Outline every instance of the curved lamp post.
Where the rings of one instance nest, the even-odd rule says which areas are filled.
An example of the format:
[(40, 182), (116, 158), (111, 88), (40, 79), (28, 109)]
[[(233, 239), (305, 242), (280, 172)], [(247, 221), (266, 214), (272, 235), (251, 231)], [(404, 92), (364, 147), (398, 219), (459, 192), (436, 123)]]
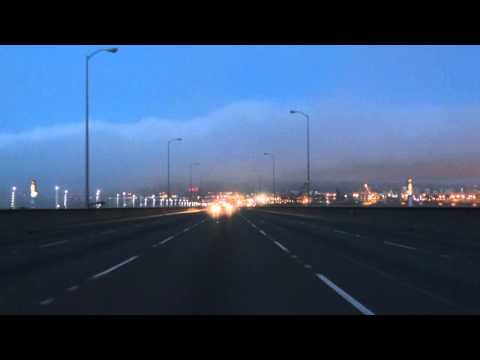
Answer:
[(85, 205), (88, 210), (89, 208), (89, 162), (89, 63), (90, 59), (99, 53), (103, 52), (116, 53), (118, 50), (118, 48), (111, 48), (107, 49), (101, 49), (97, 50), (86, 56), (86, 110), (85, 133), (85, 174), (86, 178), (85, 198)]
[(303, 112), (296, 110), (290, 110), (290, 114), (298, 114), (306, 118), (306, 126), (307, 124), (306, 131), (307, 155), (307, 196), (309, 199), (310, 195), (310, 129), (309, 131), (310, 126), (310, 124), (309, 126), (310, 120), (309, 115)]

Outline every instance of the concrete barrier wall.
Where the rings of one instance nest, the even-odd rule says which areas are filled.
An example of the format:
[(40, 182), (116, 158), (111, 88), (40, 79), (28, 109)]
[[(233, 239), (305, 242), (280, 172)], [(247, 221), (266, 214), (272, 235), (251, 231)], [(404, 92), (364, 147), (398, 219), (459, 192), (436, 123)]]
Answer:
[(185, 208), (129, 208), (127, 209), (93, 209), (89, 210), (83, 209), (53, 210), (4, 210), (0, 210), (0, 242), (3, 237), (8, 238), (15, 237), (16, 234), (20, 235), (34, 231), (38, 231), (77, 224), (104, 221), (126, 218), (130, 218), (155, 215), (166, 213), (185, 211)]
[(480, 243), (480, 208), (420, 208), (380, 207), (319, 207), (289, 206), (287, 207), (263, 207), (257, 208), (262, 210), (294, 214), (301, 214), (314, 217), (332, 223), (346, 223), (367, 226), (377, 229), (382, 229), (403, 232), (418, 233), (436, 235), (448, 235), (452, 237), (459, 236), (463, 238), (470, 238)]

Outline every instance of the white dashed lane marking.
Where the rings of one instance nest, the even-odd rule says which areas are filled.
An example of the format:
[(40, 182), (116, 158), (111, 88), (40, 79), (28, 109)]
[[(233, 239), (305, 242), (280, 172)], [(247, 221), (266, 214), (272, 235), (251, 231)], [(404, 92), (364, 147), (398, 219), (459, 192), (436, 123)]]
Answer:
[(169, 241), (175, 238), (174, 236), (171, 236), (163, 240), (158, 243), (153, 245), (153, 247), (156, 247), (160, 245), (163, 245)]
[(406, 249), (411, 250), (417, 250), (417, 248), (404, 245), (392, 242), (386, 241), (384, 241), (384, 244), (392, 246)]
[[(139, 258), (139, 256), (134, 256), (102, 272), (96, 274), (91, 277), (91, 279), (97, 279), (106, 275), (113, 271), (114, 271), (123, 266)], [(40, 246), (41, 248), (59, 245), (68, 242), (68, 240), (63, 240), (65, 241), (61, 241), (45, 244)], [(40, 305), (45, 306), (50, 304), (54, 302), (56, 298), (48, 298), (40, 302)], [(162, 245), (175, 238), (175, 236), (171, 236), (152, 246), (155, 247), (161, 244)], [(81, 287), (78, 285), (72, 285), (65, 290), (68, 292), (74, 292), (76, 291)], [(207, 221), (207, 219), (205, 219), (194, 225), (183, 230), (184, 233), (203, 223)], [(102, 235), (108, 234), (116, 232), (116, 230), (108, 230), (100, 233)], [(137, 225), (137, 227), (141, 227), (144, 225)]]
[(140, 256), (134, 256), (130, 258), (108, 269), (102, 272), (98, 273), (93, 276), (92, 275), (92, 279), (97, 279), (106, 275), (113, 271), (114, 271), (123, 266), (137, 259)]
[[(316, 274), (317, 277), (324, 283), (332, 289), (339, 295), (348, 302), (356, 309), (365, 315), (375, 315), (371, 310), (367, 308), (357, 300), (350, 295), (345, 291), (339, 287), (325, 276), (321, 274)], [(271, 240), (280, 248), (286, 253), (290, 253), (290, 251), (280, 243), (268, 236), (264, 231), (260, 229), (259, 232), (263, 235), (267, 237)], [(296, 260), (301, 263), (304, 263), (298, 257), (297, 255), (291, 254), (290, 255), (291, 258)], [(352, 235), (344, 231), (339, 230), (334, 230), (334, 232), (340, 233), (346, 235)], [(309, 264), (303, 264), (305, 269), (312, 269), (312, 266)], [(258, 229), (253, 223), (248, 220), (249, 219), (243, 218), (253, 227)], [(355, 237), (360, 237), (357, 233)]]
[(56, 300), (53, 298), (50, 298), (46, 299), (40, 302), (40, 306), (41, 305), (43, 306), (48, 305), (54, 302)]
[(285, 252), (288, 253), (290, 253), (290, 251), (280, 243), (276, 241), (273, 242), (281, 249)]
[(45, 245), (40, 245), (39, 248), (46, 248), (55, 246), (67, 243), (70, 241), (66, 240), (62, 240), (64, 241), (60, 241), (44, 244)]
[(316, 274), (317, 277), (328, 286), (332, 289), (339, 295), (343, 298), (363, 314), (366, 315), (374, 315), (374, 313), (358, 301), (331, 281), (328, 278), (321, 274)]

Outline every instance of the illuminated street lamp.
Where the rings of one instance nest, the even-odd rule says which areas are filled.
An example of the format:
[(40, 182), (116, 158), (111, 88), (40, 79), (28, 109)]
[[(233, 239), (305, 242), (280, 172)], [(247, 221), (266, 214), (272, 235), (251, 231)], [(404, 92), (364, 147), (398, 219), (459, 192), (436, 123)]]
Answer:
[(307, 121), (306, 123), (307, 125), (306, 132), (307, 152), (307, 195), (308, 199), (310, 196), (310, 123), (309, 125), (310, 121), (309, 115), (300, 111), (294, 110), (290, 110), (290, 114), (297, 114), (301, 115), (305, 117)]
[(123, 201), (123, 206), (124, 208), (127, 207), (126, 198), (126, 192), (124, 192), (122, 193)]
[(176, 138), (168, 141), (168, 145), (167, 172), (167, 198), (169, 199), (171, 198), (170, 183), (170, 144), (173, 142), (177, 141), (181, 141), (184, 139), (180, 138)]
[(151, 196), (152, 200), (152, 207), (155, 208), (156, 204), (156, 198), (154, 194)]
[(272, 183), (273, 195), (273, 199), (274, 205), (276, 202), (276, 188), (275, 169), (275, 158), (274, 154), (270, 153), (264, 153), (265, 156), (270, 156), (272, 160)]
[(55, 208), (58, 209), (60, 208), (59, 199), (59, 191), (60, 187), (59, 186), (55, 186)]
[(16, 186), (13, 186), (12, 189), (11, 196), (10, 209), (14, 210), (16, 208), (15, 204), (15, 200), (16, 190), (17, 190)]
[(111, 48), (107, 49), (101, 49), (97, 50), (86, 56), (86, 105), (85, 138), (85, 177), (86, 175), (85, 204), (86, 208), (89, 209), (89, 63), (90, 59), (99, 53), (104, 52), (115, 53), (119, 50), (116, 48)]
[(32, 180), (31, 182), (30, 189), (31, 207), (33, 209), (36, 207), (35, 200), (39, 195), (37, 184), (37, 182), (36, 180)]

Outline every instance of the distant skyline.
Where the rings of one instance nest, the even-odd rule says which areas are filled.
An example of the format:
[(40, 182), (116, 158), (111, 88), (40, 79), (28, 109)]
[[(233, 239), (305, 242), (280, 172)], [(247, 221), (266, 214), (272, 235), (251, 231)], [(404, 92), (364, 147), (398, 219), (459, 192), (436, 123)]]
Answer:
[(410, 175), (420, 182), (473, 184), (480, 181), (479, 139), (480, 129), (480, 77), (476, 75), (480, 56), (480, 46), (126, 46), (111, 44), (103, 46), (0, 46), (1, 81), (0, 86), (0, 192), (7, 192), (12, 185), (25, 186), (33, 178), (37, 178), (41, 187), (67, 186), (73, 191), (82, 191), (84, 178), (83, 128), (84, 124), (84, 63), (86, 54), (98, 48), (119, 46), (118, 54), (102, 54), (91, 62), (91, 93), (92, 189), (100, 187), (106, 191), (166, 187), (166, 141), (172, 137), (184, 137), (184, 142), (172, 146), (172, 190), (181, 192), (188, 182), (188, 163), (199, 161), (201, 165), (195, 168), (194, 179), (204, 185), (218, 183), (228, 186), (245, 183), (270, 183), (270, 163), (263, 152), (276, 153), (278, 184), (296, 184), (299, 188), (305, 180), (305, 124), (303, 119), (287, 114), (292, 107), (310, 113), (312, 132), (312, 185), (320, 185), (325, 182), (403, 182)]

